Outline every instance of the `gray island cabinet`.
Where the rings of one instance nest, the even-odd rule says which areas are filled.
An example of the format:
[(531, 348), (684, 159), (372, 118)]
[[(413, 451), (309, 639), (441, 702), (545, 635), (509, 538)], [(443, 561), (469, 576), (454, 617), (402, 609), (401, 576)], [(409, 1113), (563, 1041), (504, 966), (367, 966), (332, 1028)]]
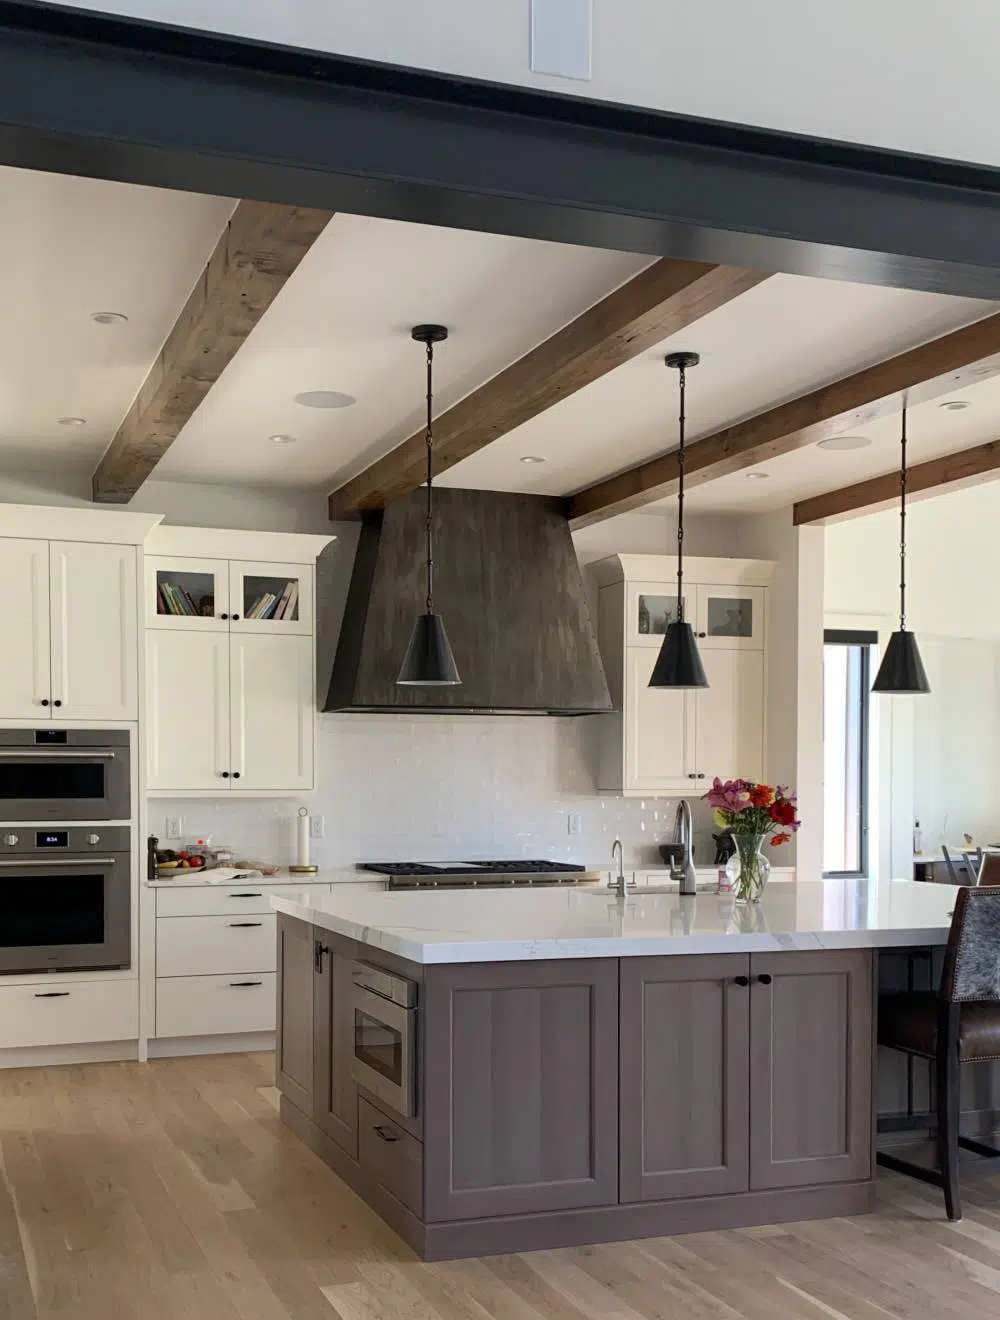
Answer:
[[(282, 1118), (425, 1259), (439, 1259), (865, 1212), (874, 1205), (872, 1094), (873, 948), (779, 951), (414, 962), (283, 910), (279, 916), (278, 1075)], [(359, 961), (407, 978), (416, 988), (415, 1111), (407, 1117), (354, 1080), (353, 966)]]

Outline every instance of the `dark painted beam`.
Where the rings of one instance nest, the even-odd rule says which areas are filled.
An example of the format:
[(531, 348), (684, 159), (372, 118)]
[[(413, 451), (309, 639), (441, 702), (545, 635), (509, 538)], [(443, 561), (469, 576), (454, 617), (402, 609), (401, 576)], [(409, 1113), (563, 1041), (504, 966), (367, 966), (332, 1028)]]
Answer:
[(15, 0), (0, 0), (0, 163), (691, 259), (766, 270), (780, 270), (993, 298), (1000, 298), (1000, 171), (321, 55)]

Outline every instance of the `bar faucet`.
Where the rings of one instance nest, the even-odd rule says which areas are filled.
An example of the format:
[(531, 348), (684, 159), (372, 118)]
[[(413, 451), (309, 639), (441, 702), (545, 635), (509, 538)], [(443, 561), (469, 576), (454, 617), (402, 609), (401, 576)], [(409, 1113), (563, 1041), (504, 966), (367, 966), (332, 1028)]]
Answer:
[(618, 897), (625, 898), (628, 894), (628, 887), (623, 867), (623, 846), (620, 838), (616, 838), (612, 847), (612, 860), (617, 863), (617, 875), (611, 882), (609, 886)]
[(678, 803), (675, 815), (674, 830), (674, 841), (682, 850), (680, 859), (672, 858), (670, 865), (672, 879), (678, 880), (681, 894), (694, 895), (697, 891), (697, 879), (693, 861), (693, 822), (690, 804), (685, 798)]

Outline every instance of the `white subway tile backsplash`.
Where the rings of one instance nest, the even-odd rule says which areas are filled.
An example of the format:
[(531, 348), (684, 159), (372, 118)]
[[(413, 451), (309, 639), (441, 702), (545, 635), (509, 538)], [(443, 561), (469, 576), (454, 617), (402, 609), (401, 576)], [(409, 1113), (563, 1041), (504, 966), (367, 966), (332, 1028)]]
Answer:
[[(150, 831), (164, 838), (166, 816), (183, 815), (187, 838), (210, 835), (250, 858), (287, 863), (293, 856), (294, 817), (300, 804), (326, 818), (326, 838), (312, 841), (312, 861), (322, 866), (349, 866), (360, 860), (432, 860), (440, 858), (535, 857), (609, 865), (613, 839), (622, 837), (626, 866), (659, 865), (657, 845), (671, 837), (675, 803), (662, 799), (628, 799), (599, 795), (594, 787), (596, 721), (585, 718), (373, 715), (321, 715), (318, 720), (318, 791), (296, 800), (153, 800), (150, 804)], [(701, 862), (712, 861), (711, 818), (701, 803), (695, 805), (696, 853)], [(580, 816), (580, 834), (568, 834), (568, 813)]]

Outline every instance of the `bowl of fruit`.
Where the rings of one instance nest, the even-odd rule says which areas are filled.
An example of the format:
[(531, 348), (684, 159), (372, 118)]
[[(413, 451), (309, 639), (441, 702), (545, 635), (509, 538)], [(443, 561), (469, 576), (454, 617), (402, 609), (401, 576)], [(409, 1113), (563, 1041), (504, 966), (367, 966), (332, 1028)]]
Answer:
[(157, 850), (157, 873), (159, 878), (176, 878), (185, 872), (204, 869), (206, 864), (206, 859), (204, 854), (184, 849), (177, 851), (170, 849)]

